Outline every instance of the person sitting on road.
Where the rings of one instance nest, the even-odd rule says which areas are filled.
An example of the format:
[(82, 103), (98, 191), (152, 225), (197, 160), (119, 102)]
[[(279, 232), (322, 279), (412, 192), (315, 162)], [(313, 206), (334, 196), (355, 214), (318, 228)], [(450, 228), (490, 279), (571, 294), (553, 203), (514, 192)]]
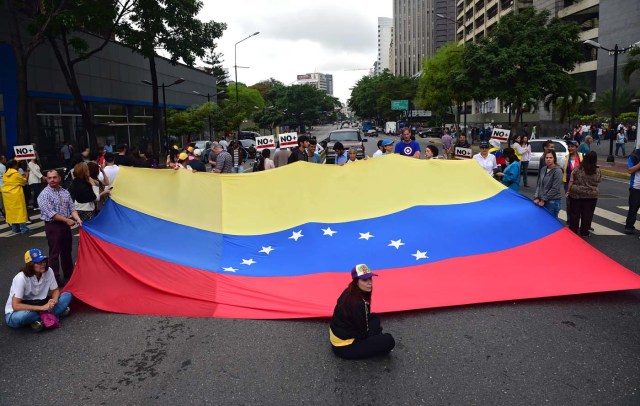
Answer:
[(343, 165), (347, 162), (348, 158), (348, 156), (346, 152), (342, 143), (338, 141), (334, 145), (334, 150), (336, 155), (335, 160), (335, 164), (338, 165)]
[(331, 320), (329, 333), (331, 346), (334, 353), (341, 358), (348, 359), (361, 359), (380, 354), (388, 354), (395, 346), (395, 341), (392, 335), (388, 333), (382, 333), (382, 328), (379, 316), (371, 311), (373, 281), (372, 277), (376, 276), (366, 264), (358, 264), (351, 271), (352, 281), (342, 293), (338, 299)]
[(69, 304), (73, 298), (71, 293), (65, 292), (61, 294), (52, 269), (48, 267), (47, 258), (39, 249), (30, 249), (24, 254), (25, 266), (13, 279), (8, 300), (5, 307), (5, 320), (8, 327), (17, 328), (28, 325), (36, 332), (41, 331), (45, 326), (42, 320), (52, 315), (57, 319), (70, 313)]

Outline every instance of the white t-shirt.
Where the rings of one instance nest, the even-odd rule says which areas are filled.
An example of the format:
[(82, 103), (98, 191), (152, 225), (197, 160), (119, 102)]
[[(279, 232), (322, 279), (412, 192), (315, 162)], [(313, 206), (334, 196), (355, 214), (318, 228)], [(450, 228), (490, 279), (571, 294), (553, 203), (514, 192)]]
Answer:
[(274, 169), (275, 167), (274, 161), (269, 158), (265, 158), (264, 167), (265, 170)]
[(22, 272), (19, 272), (14, 278), (10, 290), (10, 294), (5, 307), (5, 314), (13, 313), (12, 300), (14, 296), (23, 300), (39, 300), (47, 298), (49, 292), (58, 288), (52, 268), (48, 268), (48, 270), (44, 272), (39, 281), (36, 276), (28, 277)]
[(115, 179), (118, 173), (119, 169), (120, 168), (116, 165), (108, 165), (103, 168), (104, 172), (108, 178), (109, 180), (109, 185), (112, 186)]
[(372, 155), (373, 158), (383, 156), (383, 151), (381, 150), (376, 150), (378, 151), (374, 152), (373, 157)]
[(482, 157), (481, 153), (476, 153), (473, 157), (488, 174), (493, 176), (493, 169), (497, 168), (497, 164), (495, 156), (493, 154), (489, 153), (486, 158)]

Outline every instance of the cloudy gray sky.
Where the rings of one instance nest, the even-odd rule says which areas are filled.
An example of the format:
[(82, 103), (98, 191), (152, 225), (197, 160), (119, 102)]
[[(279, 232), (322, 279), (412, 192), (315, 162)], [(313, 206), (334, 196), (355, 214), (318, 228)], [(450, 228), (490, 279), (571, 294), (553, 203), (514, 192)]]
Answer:
[(205, 6), (200, 15), (201, 19), (227, 23), (227, 29), (218, 43), (217, 51), (224, 54), (224, 67), (229, 68), (230, 80), (234, 79), (234, 44), (258, 30), (260, 34), (237, 45), (237, 65), (249, 68), (238, 68), (238, 81), (250, 85), (262, 80), (272, 77), (286, 84), (294, 82), (298, 74), (317, 72), (334, 74), (334, 95), (344, 102), (348, 99), (351, 85), (368, 72), (360, 68), (371, 68), (377, 56), (377, 17), (392, 17), (392, 0), (333, 0), (311, 1), (287, 0), (237, 0), (225, 2), (205, 0)]

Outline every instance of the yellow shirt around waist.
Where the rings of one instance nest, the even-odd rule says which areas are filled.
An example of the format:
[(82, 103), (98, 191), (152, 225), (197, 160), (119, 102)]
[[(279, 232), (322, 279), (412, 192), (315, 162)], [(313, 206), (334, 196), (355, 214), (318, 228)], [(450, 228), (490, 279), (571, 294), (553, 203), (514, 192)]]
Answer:
[(335, 336), (331, 329), (329, 329), (330, 335), (330, 341), (333, 346), (339, 347), (346, 346), (351, 344), (356, 340), (353, 338), (344, 340), (339, 338), (340, 337)]

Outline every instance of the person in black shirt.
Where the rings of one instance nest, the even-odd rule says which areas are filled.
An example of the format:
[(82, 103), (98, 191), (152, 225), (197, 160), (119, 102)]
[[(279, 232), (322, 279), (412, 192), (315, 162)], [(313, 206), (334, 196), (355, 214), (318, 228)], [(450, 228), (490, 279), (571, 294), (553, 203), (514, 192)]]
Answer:
[(389, 353), (395, 347), (395, 341), (391, 334), (383, 333), (379, 316), (371, 311), (371, 299), (373, 282), (372, 277), (377, 275), (371, 272), (370, 268), (364, 264), (358, 264), (351, 271), (352, 281), (338, 298), (330, 324), (330, 341), (333, 352), (338, 356), (345, 359), (361, 359), (376, 355)]
[(306, 150), (309, 145), (309, 137), (305, 135), (300, 135), (297, 139), (298, 144), (297, 148), (291, 150), (291, 154), (288, 159), (288, 163), (290, 164), (294, 162), (301, 161), (308, 161), (308, 156)]

